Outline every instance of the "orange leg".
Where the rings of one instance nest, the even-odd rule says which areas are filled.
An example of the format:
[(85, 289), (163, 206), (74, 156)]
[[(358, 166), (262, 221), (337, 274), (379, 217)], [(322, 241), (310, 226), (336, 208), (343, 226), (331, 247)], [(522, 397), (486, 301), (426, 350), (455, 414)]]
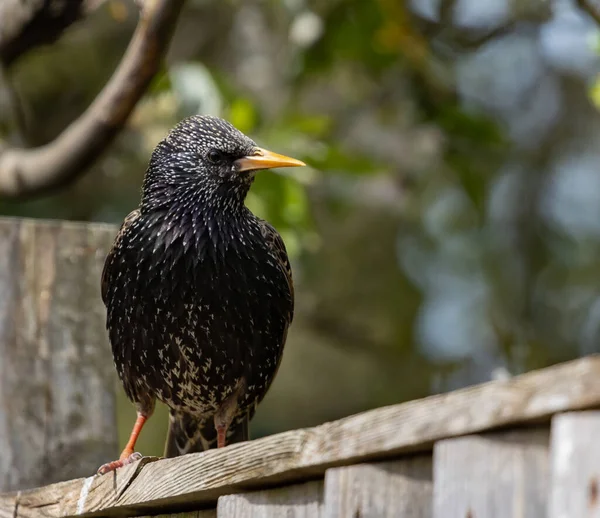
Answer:
[(128, 441), (118, 460), (102, 465), (98, 470), (97, 474), (105, 474), (116, 469), (140, 459), (142, 455), (134, 452), (136, 442), (145, 423), (148, 417), (138, 412), (137, 418)]
[(245, 386), (245, 382), (243, 377), (238, 383), (234, 392), (225, 399), (214, 415), (214, 424), (217, 431), (217, 448), (222, 448), (226, 446), (226, 439), (227, 431), (232, 421), (238, 406), (237, 400), (240, 392)]
[(217, 425), (217, 446), (218, 448), (222, 448), (226, 446), (226, 438), (227, 426), (225, 425)]

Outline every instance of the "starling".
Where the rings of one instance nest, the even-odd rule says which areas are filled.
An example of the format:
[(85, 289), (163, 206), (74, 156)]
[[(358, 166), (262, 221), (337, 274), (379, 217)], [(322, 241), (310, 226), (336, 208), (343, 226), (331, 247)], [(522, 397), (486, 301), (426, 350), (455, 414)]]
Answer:
[(259, 148), (252, 140), (224, 120), (210, 116), (194, 116), (181, 121), (154, 149), (143, 183), (140, 207), (127, 216), (106, 259), (101, 282), (102, 297), (107, 309), (107, 327), (116, 368), (127, 395), (137, 408), (137, 420), (119, 460), (101, 466), (98, 473), (106, 473), (140, 457), (134, 450), (137, 437), (154, 409), (156, 398), (169, 406), (170, 418), (165, 457), (171, 457), (248, 440), (248, 423), (276, 375), (293, 312), (294, 302), (291, 270), (283, 240), (270, 224), (254, 215), (243, 203), (258, 169), (303, 166), (303, 162)]

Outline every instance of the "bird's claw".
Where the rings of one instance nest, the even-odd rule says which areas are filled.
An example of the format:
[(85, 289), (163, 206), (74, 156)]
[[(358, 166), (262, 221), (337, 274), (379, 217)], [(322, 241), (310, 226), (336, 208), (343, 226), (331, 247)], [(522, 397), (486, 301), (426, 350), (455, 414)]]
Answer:
[(142, 459), (142, 454), (138, 452), (134, 452), (127, 457), (107, 463), (101, 466), (97, 471), (97, 475), (103, 475), (115, 470), (126, 465), (130, 464)]

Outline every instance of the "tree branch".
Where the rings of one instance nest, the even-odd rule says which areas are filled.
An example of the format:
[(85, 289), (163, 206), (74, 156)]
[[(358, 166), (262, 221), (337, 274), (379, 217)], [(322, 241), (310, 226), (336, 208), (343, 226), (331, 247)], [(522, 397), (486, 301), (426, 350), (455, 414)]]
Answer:
[(104, 0), (72, 0), (66, 2), (61, 0), (46, 0), (35, 2), (20, 0), (1, 0), (0, 5), (0, 60), (7, 68), (24, 53), (37, 46), (54, 42), (59, 38), (65, 29), (81, 18), (88, 12), (101, 4)]
[(34, 149), (0, 149), (0, 196), (14, 198), (38, 195), (64, 186), (77, 178), (99, 157), (117, 135), (158, 69), (172, 35), (175, 24), (185, 0), (145, 0), (137, 28), (122, 60), (112, 77), (88, 109), (50, 144)]
[(600, 25), (600, 6), (594, 5), (588, 0), (575, 0), (578, 7), (589, 15), (596, 23)]

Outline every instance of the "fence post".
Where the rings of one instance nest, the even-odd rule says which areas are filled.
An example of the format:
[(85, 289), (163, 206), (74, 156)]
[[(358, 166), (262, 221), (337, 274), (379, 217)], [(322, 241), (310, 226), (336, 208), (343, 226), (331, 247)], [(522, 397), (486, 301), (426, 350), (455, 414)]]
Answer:
[(115, 226), (0, 218), (0, 491), (26, 488), (93, 474), (98, 466), (117, 455), (117, 435), (115, 409), (115, 375), (105, 329), (105, 312), (100, 295), (100, 279), (104, 258), (116, 231)]
[(433, 517), (438, 518), (526, 518), (541, 518), (547, 516), (549, 432), (547, 428), (527, 429), (459, 437), (435, 442), (433, 465), (434, 494)]

